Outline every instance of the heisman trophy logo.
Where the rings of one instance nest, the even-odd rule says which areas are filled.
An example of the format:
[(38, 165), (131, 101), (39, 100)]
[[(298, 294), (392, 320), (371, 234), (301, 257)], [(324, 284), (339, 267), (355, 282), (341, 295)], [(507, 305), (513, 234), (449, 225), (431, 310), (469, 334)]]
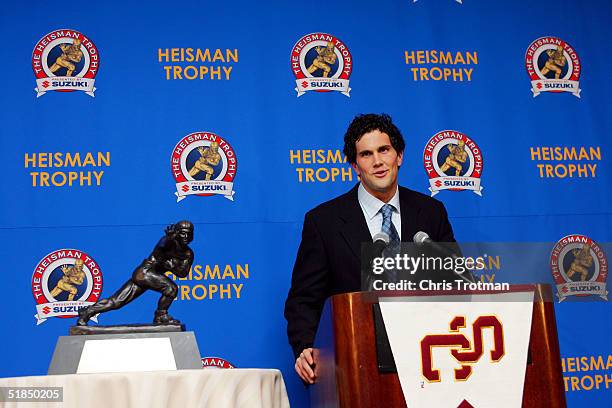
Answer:
[(451, 190), (455, 191), (470, 190), (481, 197), (483, 188), (480, 184), (483, 167), (483, 160), (481, 151), (475, 142), (463, 133), (452, 130), (444, 130), (435, 134), (427, 143), (423, 154), (424, 166), (429, 178), (431, 195), (434, 196), (442, 190)]
[(564, 41), (555, 37), (546, 36), (539, 38), (530, 44), (526, 52), (526, 68), (531, 80), (533, 96), (536, 97), (542, 92), (570, 92), (577, 97), (580, 97), (579, 80), (581, 69), (580, 61), (577, 53), (574, 48)]
[(32, 278), (32, 290), (36, 303), (36, 313), (37, 325), (45, 322), (50, 317), (72, 318), (78, 315), (78, 310), (86, 306), (93, 304), (99, 299), (102, 289), (102, 274), (96, 261), (87, 254), (82, 251), (74, 249), (60, 249), (50, 253), (41, 259), (35, 268)]
[(222, 358), (218, 357), (205, 357), (201, 358), (202, 368), (223, 369), (232, 369), (236, 367), (233, 364), (226, 360)]
[(606, 283), (608, 272), (608, 263), (606, 255), (601, 246), (587, 236), (577, 234), (573, 234), (562, 238), (556, 244), (551, 252), (550, 261), (551, 271), (557, 287), (559, 303), (569, 296), (581, 296), (596, 295), (607, 301), (608, 292), (606, 288)]
[(32, 65), (36, 78), (37, 87), (35, 89), (38, 98), (49, 91), (62, 91), (67, 92), (82, 91), (93, 97), (95, 89), (94, 84), (99, 65), (99, 53), (93, 42), (78, 31), (67, 29), (60, 29), (49, 33), (39, 40), (33, 51), (32, 58)]
[(171, 158), (171, 166), (176, 185), (176, 191), (177, 203), (190, 195), (209, 196), (215, 194), (219, 194), (232, 201), (234, 196), (233, 183), (237, 169), (237, 160), (235, 152), (229, 143), (218, 135), (208, 132), (196, 132), (183, 137), (174, 148)]
[(326, 33), (313, 33), (300, 38), (293, 48), (291, 54), (291, 68), (296, 79), (296, 89), (298, 97), (309, 91), (325, 92), (336, 91), (350, 97), (349, 77), (352, 71), (352, 57), (348, 48), (344, 43), (334, 36)]

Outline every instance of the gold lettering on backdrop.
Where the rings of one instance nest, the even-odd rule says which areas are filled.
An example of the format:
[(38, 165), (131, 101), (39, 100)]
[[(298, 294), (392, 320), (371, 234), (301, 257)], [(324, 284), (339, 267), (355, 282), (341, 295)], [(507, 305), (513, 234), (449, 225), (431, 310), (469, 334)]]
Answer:
[[(29, 172), (32, 187), (88, 187), (92, 186), (97, 187), (101, 186), (105, 168), (111, 167), (111, 156), (110, 152), (36, 152), (34, 153), (25, 153), (24, 158), (24, 168), (31, 169)], [(57, 170), (46, 170), (55, 168)]]
[(229, 81), (233, 72), (233, 64), (239, 63), (239, 54), (238, 49), (165, 48), (158, 48), (157, 55), (158, 63), (163, 64), (164, 76), (166, 80), (225, 80)]
[(290, 164), (294, 165), (298, 183), (315, 183), (338, 182), (351, 182), (357, 179), (357, 177), (352, 169), (347, 163), (346, 158), (340, 149), (291, 149), (289, 152), (289, 160)]
[(410, 66), (411, 78), (415, 81), (434, 81), (457, 82), (467, 82), (472, 80), (474, 69), (472, 66), (478, 65), (478, 55), (477, 51), (454, 51), (432, 50), (405, 50), (404, 55), (405, 64)]
[(561, 359), (565, 391), (567, 392), (608, 390), (612, 389), (612, 355), (585, 355), (587, 356), (564, 357)]
[(165, 273), (179, 285), (177, 300), (193, 301), (214, 300), (228, 300), (230, 301), (239, 299), (244, 295), (243, 291), (250, 278), (249, 263), (245, 264), (226, 265), (214, 264), (207, 265), (197, 264), (193, 264), (186, 278), (178, 278), (170, 273)]
[(535, 146), (530, 148), (530, 160), (536, 163), (537, 172), (540, 178), (593, 178), (597, 177), (597, 170), (598, 162), (602, 160), (602, 154), (600, 146)]

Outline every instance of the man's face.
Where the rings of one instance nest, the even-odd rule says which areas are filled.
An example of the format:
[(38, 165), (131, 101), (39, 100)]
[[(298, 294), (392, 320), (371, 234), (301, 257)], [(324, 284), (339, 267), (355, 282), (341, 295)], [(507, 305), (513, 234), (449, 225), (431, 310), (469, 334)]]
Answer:
[(386, 202), (394, 195), (397, 188), (398, 167), (402, 164), (402, 154), (398, 154), (391, 144), (389, 136), (385, 133), (375, 130), (363, 135), (356, 143), (356, 163), (352, 165), (354, 169), (361, 178), (361, 182), (366, 190), (374, 196)]

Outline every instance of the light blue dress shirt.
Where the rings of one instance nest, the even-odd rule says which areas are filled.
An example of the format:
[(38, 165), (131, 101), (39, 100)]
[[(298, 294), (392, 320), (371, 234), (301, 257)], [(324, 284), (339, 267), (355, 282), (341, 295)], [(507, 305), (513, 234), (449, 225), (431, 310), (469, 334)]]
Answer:
[[(368, 226), (368, 228), (372, 237), (381, 231), (383, 218), (380, 210), (386, 203), (373, 196), (360, 184), (358, 188), (358, 200)], [(399, 187), (394, 195), (388, 203), (394, 207), (392, 215), (392, 221), (396, 229), (401, 241), (401, 213), (399, 197)]]

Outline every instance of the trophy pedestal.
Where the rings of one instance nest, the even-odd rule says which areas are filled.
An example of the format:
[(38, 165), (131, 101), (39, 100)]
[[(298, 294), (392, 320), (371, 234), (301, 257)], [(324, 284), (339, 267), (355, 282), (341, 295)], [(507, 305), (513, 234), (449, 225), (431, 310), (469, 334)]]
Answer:
[(57, 343), (48, 371), (49, 375), (85, 373), (148, 371), (191, 369), (201, 369), (201, 358), (195, 337), (193, 332), (185, 332), (183, 325), (133, 325), (131, 326), (75, 326), (70, 329), (72, 336), (60, 336)]
[(111, 334), (146, 333), (185, 332), (185, 325), (181, 324), (134, 324), (130, 325), (102, 326), (71, 326), (69, 332), (70, 336), (79, 335), (88, 335)]

